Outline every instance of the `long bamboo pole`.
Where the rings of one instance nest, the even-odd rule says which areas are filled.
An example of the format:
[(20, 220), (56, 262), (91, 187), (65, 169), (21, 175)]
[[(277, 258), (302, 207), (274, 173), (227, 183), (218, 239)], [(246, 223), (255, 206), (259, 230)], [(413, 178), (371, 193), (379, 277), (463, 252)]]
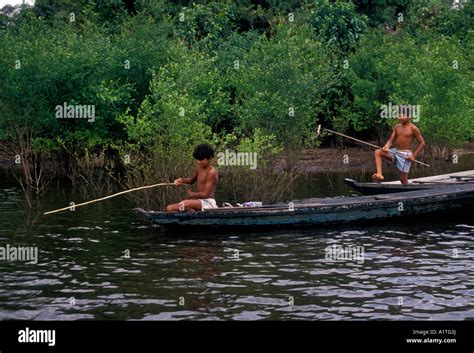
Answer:
[(73, 205), (55, 210), (46, 212), (43, 214), (46, 215), (51, 214), (67, 210), (69, 209), (78, 207), (97, 202), (112, 198), (121, 195), (131, 192), (161, 186), (169, 186), (176, 185), (173, 183), (161, 183), (157, 184), (146, 186), (136, 188), (124, 191), (111, 195), (101, 198), (89, 201), (75, 205)]

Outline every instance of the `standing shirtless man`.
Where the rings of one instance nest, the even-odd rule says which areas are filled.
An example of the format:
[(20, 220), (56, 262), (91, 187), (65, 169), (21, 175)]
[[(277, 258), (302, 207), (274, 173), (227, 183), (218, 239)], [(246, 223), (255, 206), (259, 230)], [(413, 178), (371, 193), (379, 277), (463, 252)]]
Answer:
[[(412, 161), (416, 159), (423, 150), (425, 146), (425, 142), (418, 128), (412, 123), (411, 123), (409, 114), (407, 114), (407, 110), (409, 111), (406, 106), (402, 106), (398, 115), (398, 119), (400, 123), (395, 126), (391, 135), (388, 141), (382, 149), (377, 149), (375, 152), (376, 173), (372, 174), (372, 179), (377, 182), (380, 182), (384, 180), (382, 172), (382, 157), (390, 161), (394, 161), (398, 170), (400, 171), (400, 179), (402, 184), (407, 185), (408, 183), (408, 174)], [(414, 139), (416, 139), (418, 143), (418, 147), (414, 153), (412, 153), (412, 147)], [(391, 148), (394, 143), (395, 147)]]

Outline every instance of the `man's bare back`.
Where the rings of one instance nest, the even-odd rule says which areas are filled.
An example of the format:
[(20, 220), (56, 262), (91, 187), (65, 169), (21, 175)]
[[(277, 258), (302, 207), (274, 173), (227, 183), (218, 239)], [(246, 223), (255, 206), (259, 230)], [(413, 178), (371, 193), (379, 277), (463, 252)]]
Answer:
[(215, 198), (215, 193), (218, 181), (218, 177), (216, 169), (210, 165), (207, 168), (197, 167), (196, 172), (195, 178), (197, 179), (197, 183), (196, 188), (197, 193), (202, 193), (204, 194), (202, 198)]

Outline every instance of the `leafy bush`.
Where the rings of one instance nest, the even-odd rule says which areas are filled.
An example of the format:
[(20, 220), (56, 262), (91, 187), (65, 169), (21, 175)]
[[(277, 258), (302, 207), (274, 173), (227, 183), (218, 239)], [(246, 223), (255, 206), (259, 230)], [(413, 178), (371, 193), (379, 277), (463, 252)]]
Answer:
[(314, 133), (316, 115), (322, 104), (322, 96), (321, 87), (327, 79), (329, 70), (327, 66), (325, 52), (322, 46), (312, 35), (312, 30), (308, 25), (294, 28), (289, 25), (282, 25), (277, 28), (276, 35), (270, 40), (263, 36), (253, 45), (243, 58), (238, 69), (234, 70), (232, 80), (236, 90), (236, 102), (233, 106), (238, 123), (238, 132), (249, 137), (255, 128), (259, 128), (266, 134), (274, 134), (281, 143), (287, 148), (296, 148), (309, 142)]
[(312, 25), (320, 36), (323, 37), (328, 46), (334, 46), (343, 52), (349, 52), (355, 49), (360, 39), (362, 32), (367, 28), (367, 20), (365, 16), (357, 13), (352, 2), (343, 2), (324, 2), (318, 5), (312, 15), (310, 20)]

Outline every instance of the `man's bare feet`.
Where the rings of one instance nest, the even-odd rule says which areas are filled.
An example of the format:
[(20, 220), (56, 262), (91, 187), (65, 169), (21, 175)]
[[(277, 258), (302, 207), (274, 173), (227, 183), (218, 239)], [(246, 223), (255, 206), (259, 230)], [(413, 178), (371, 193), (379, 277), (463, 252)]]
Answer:
[(375, 182), (382, 182), (384, 179), (383, 175), (381, 174), (374, 173), (372, 176), (372, 180)]

